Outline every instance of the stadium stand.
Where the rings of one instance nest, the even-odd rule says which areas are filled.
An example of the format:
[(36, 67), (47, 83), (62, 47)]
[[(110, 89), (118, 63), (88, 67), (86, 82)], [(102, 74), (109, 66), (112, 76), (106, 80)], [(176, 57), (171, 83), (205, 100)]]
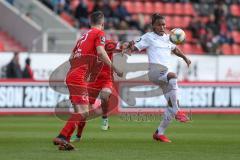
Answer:
[(0, 30), (0, 51), (26, 51), (26, 48), (25, 48), (18, 42), (6, 32)]
[(35, 38), (41, 36), (42, 32), (41, 33), (41, 28), (35, 23), (32, 22), (27, 16), (22, 14), (15, 8), (10, 4), (14, 2), (15, 1), (11, 1), (11, 3), (6, 3), (8, 2), (4, 0), (0, 0), (0, 14), (3, 16), (0, 16), (0, 22), (1, 20), (0, 27), (1, 36), (0, 34), (1, 41), (4, 46), (4, 51), (19, 51), (17, 52), (23, 51), (27, 51), (25, 50), (31, 51), (33, 42)]
[[(105, 28), (107, 30), (124, 30), (129, 33), (134, 30), (143, 33), (150, 30), (151, 14), (158, 12), (166, 17), (167, 27), (169, 30), (176, 27), (183, 28), (187, 36), (185, 45), (180, 47), (188, 54), (227, 54), (240, 54), (239, 50), (240, 46), (240, 0), (133, 0), (61, 0), (55, 1), (43, 0), (39, 0), (43, 4), (58, 15), (62, 19), (70, 25), (81, 32), (88, 28), (88, 15), (92, 12), (98, 10), (102, 10), (106, 16), (107, 21)], [(126, 36), (118, 35), (118, 33), (114, 40), (127, 40)], [(11, 1), (12, 5), (17, 3), (12, 0), (5, 0), (7, 1)], [(64, 37), (74, 37), (72, 36), (61, 36)], [(66, 40), (70, 42), (70, 38)], [(51, 39), (56, 39), (56, 36)]]
[(230, 6), (231, 14), (234, 16), (238, 16), (239, 18), (240, 14), (240, 8), (239, 4), (233, 4)]
[[(111, 17), (107, 16), (107, 22), (106, 29), (118, 29), (119, 22), (124, 21), (126, 26), (120, 29), (135, 30), (137, 29), (144, 32), (148, 26), (146, 25), (151, 21), (149, 16), (157, 11), (166, 17), (167, 24), (167, 28), (170, 29), (177, 27), (183, 28), (187, 34), (187, 38), (185, 46), (181, 47), (186, 53), (197, 54), (202, 54), (210, 52), (216, 52), (216, 54), (240, 54), (238, 49), (240, 44), (239, 33), (240, 25), (238, 24), (240, 19), (240, 8), (239, 1), (233, 0), (212, 0), (208, 1), (202, 0), (197, 1), (183, 0), (160, 1), (152, 0), (137, 0), (133, 1), (129, 0), (111, 0), (107, 1), (99, 0), (71, 0), (73, 1), (64, 0), (59, 2), (64, 3), (66, 9), (60, 13), (61, 17), (67, 21), (70, 24), (80, 29), (86, 28), (86, 20), (84, 25), (82, 20), (82, 18), (77, 17), (74, 14), (79, 6), (84, 6), (87, 8), (88, 14), (96, 8), (96, 5), (101, 4), (103, 11), (107, 13), (105, 9), (109, 8), (113, 13)], [(124, 11), (125, 16), (120, 17), (116, 12), (120, 10), (122, 15)], [(192, 20), (197, 17), (196, 21)], [(58, 4), (57, 6), (62, 6)], [(57, 9), (58, 11), (62, 9)], [(75, 18), (75, 23), (73, 22)], [(97, 9), (101, 9), (101, 7)]]

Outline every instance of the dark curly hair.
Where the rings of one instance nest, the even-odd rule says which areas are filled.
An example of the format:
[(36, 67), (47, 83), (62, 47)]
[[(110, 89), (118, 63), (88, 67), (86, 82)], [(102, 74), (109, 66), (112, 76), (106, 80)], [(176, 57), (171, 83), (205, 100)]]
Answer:
[(152, 16), (152, 25), (159, 19), (164, 19), (166, 18), (158, 13), (154, 13)]

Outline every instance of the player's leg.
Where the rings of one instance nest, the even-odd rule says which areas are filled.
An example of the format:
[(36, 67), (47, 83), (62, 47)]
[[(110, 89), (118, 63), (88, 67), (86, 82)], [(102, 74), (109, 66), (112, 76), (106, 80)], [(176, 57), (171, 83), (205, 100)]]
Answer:
[(170, 109), (175, 116), (176, 120), (180, 121), (181, 122), (185, 122), (189, 121), (189, 119), (184, 113), (180, 111), (179, 107), (178, 92), (177, 94), (178, 90), (177, 77), (175, 73), (169, 72), (171, 73), (168, 73), (167, 77), (168, 79), (169, 89), (166, 94), (165, 96), (168, 102)]
[[(166, 99), (167, 99), (166, 94), (165, 94), (168, 88), (167, 69), (163, 68), (163, 70), (159, 70), (158, 68), (160, 68), (153, 65), (152, 65), (149, 72), (149, 79), (154, 83), (158, 85), (162, 89), (162, 93), (163, 93)], [(161, 121), (159, 126), (156, 131), (153, 135), (153, 139), (158, 141), (165, 142), (171, 142), (164, 134), (164, 133), (166, 129), (169, 125), (174, 116), (171, 111), (169, 107), (167, 107), (163, 115), (162, 121)]]
[[(74, 112), (70, 117), (63, 128), (60, 132), (59, 134), (53, 141), (55, 145), (60, 145), (59, 148), (61, 150), (73, 150), (74, 148), (74, 146), (73, 145), (69, 143), (71, 137), (76, 127), (79, 123), (86, 123), (85, 122), (85, 118), (87, 117), (88, 113), (88, 105), (73, 105), (74, 109)], [(84, 124), (83, 128), (86, 125)]]
[[(87, 114), (81, 118), (80, 118), (81, 120), (76, 122), (75, 125), (73, 132), (76, 128), (77, 130), (77, 131), (76, 135), (72, 136), (71, 135), (68, 139), (70, 139), (70, 142), (79, 142), (82, 136), (82, 133), (86, 124), (86, 118), (88, 117), (89, 111), (85, 111)], [(71, 134), (72, 135), (73, 131)]]
[(167, 74), (168, 84), (168, 88), (165, 94), (165, 97), (168, 102), (169, 106), (170, 107), (172, 112), (176, 115), (177, 111), (178, 113), (179, 107), (177, 101), (178, 101), (177, 92), (178, 89), (177, 78), (176, 74), (172, 72), (170, 72)]
[(71, 150), (75, 148), (69, 143), (69, 142), (73, 132), (78, 124), (84, 122), (86, 117), (88, 116), (88, 103), (87, 88), (85, 83), (81, 83), (81, 85), (78, 84), (71, 81), (66, 81), (68, 82), (67, 84), (70, 94), (70, 99), (72, 103), (74, 110), (74, 112), (67, 121), (65, 125), (58, 136), (53, 140), (54, 144), (59, 145), (59, 149), (64, 150)]
[(167, 78), (168, 83), (165, 83), (165, 85), (160, 86), (162, 89), (165, 97), (168, 103), (168, 107), (166, 109), (164, 113), (163, 118), (157, 130), (154, 134), (153, 137), (155, 140), (159, 140), (163, 142), (171, 142), (164, 134), (165, 131), (171, 122), (174, 117), (175, 117), (177, 121), (184, 122), (188, 121), (188, 118), (183, 114), (179, 110), (179, 103), (177, 95), (178, 86), (177, 83), (177, 77), (175, 73), (169, 72), (165, 78), (164, 74), (160, 79), (164, 80)]
[[(102, 110), (100, 113), (98, 109), (94, 106), (96, 99), (98, 96), (101, 89), (98, 84), (94, 83), (89, 83), (88, 86), (88, 90), (89, 106), (89, 112), (88, 119), (91, 119), (98, 116), (102, 114)], [(82, 136), (82, 134), (85, 124), (86, 124), (86, 120), (84, 121), (82, 121), (77, 124), (77, 131), (76, 136), (75, 134), (72, 138), (71, 136), (70, 142), (79, 142)]]
[(166, 129), (169, 125), (174, 117), (174, 116), (170, 110), (170, 109), (168, 106), (165, 110), (165, 112), (164, 112), (162, 120), (158, 128), (154, 134), (153, 135), (153, 139), (158, 140), (164, 142), (171, 142), (164, 134), (164, 133)]
[(109, 99), (112, 93), (111, 87), (104, 87), (100, 93), (101, 104), (102, 112), (102, 122), (101, 129), (104, 130), (108, 130), (109, 128), (108, 112)]

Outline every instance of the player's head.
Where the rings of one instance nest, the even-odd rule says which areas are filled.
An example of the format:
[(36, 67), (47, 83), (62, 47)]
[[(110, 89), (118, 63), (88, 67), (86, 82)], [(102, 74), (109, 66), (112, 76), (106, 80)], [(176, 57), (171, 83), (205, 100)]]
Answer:
[(30, 65), (31, 61), (32, 60), (28, 57), (27, 59), (26, 57), (25, 63), (26, 65)]
[(104, 14), (100, 11), (95, 11), (97, 12), (93, 12), (90, 16), (90, 25), (93, 26), (101, 26), (103, 30), (104, 28)]
[(14, 61), (16, 63), (20, 62), (19, 61), (19, 53), (18, 52), (14, 52), (14, 57), (13, 55), (12, 61)]
[(156, 34), (163, 35), (165, 33), (166, 25), (165, 17), (157, 13), (156, 13), (152, 15), (152, 26), (153, 30)]

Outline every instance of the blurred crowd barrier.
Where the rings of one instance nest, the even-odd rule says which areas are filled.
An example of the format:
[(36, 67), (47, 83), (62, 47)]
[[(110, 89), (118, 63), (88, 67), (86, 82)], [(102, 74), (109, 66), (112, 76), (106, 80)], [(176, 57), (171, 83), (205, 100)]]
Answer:
[[(176, 57), (172, 60), (172, 70), (176, 72), (178, 76), (179, 81), (205, 81), (216, 82), (220, 81), (235, 82), (240, 80), (240, 70), (239, 72), (240, 64), (240, 56), (222, 56), (192, 55), (188, 55), (192, 61), (190, 68), (187, 68), (186, 64), (181, 60)], [(24, 68), (26, 58), (31, 58), (31, 66), (35, 80), (48, 80), (52, 72), (56, 70), (59, 66), (65, 63), (67, 64), (70, 54), (66, 53), (66, 54), (53, 53), (49, 54), (43, 53), (36, 53), (32, 54), (27, 52), (19, 53), (19, 63), (21, 68)], [(123, 56), (119, 53), (114, 55), (114, 63), (118, 66), (123, 70), (125, 74), (123, 78), (116, 78), (117, 81), (125, 81), (140, 80), (147, 81), (148, 62), (148, 58), (146, 54), (134, 54), (131, 56)], [(14, 54), (11, 52), (2, 52), (0, 60), (0, 78), (6, 78), (5, 72), (6, 66), (11, 60)], [(65, 74), (69, 66), (65, 65), (59, 72), (63, 71), (62, 78), (63, 79), (65, 78)]]

